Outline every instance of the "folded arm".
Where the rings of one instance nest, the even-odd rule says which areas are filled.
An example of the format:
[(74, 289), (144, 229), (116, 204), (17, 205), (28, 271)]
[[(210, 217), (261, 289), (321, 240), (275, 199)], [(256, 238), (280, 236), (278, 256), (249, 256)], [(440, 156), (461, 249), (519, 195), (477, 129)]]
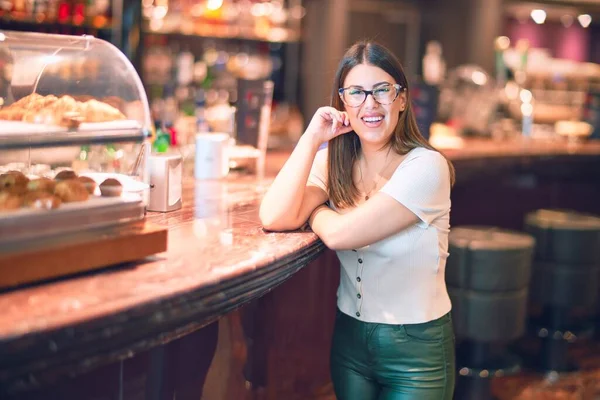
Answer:
[(340, 214), (323, 205), (317, 208), (312, 214), (309, 221), (312, 229), (331, 250), (346, 250), (355, 249), (369, 245), (393, 235), (405, 229), (418, 222), (419, 218), (411, 211), (403, 205), (385, 193), (377, 193), (368, 201), (345, 214)]
[(417, 223), (422, 227), (426, 227), (439, 217), (450, 211), (450, 177), (448, 163), (444, 157), (436, 152), (424, 149), (416, 149), (414, 153), (400, 165), (387, 184), (369, 200), (346, 214), (339, 214), (325, 207), (319, 207), (313, 212), (309, 221), (314, 232), (318, 234), (327, 246), (335, 250), (355, 249), (366, 246), (391, 236)]

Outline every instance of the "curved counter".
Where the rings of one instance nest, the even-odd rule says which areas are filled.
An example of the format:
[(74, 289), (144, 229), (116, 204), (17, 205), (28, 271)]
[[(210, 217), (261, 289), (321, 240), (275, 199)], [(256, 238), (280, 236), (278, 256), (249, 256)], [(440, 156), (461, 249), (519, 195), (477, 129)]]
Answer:
[(146, 261), (49, 283), (14, 289), (0, 294), (0, 393), (12, 393), (55, 380), (56, 376), (78, 374), (177, 338), (208, 324), (228, 312), (274, 288), (320, 254), (325, 247), (312, 232), (268, 233), (263, 230), (258, 219), (258, 208), (264, 187), (255, 180), (242, 177), (231, 181), (187, 183), (184, 188), (183, 208), (167, 214), (151, 213), (146, 220), (168, 227), (168, 251)]
[[(53, 383), (63, 378), (88, 372), (185, 336), (207, 325), (240, 306), (262, 296), (292, 276), (323, 252), (324, 246), (311, 231), (281, 233), (265, 232), (259, 224), (258, 207), (268, 181), (261, 182), (247, 177), (230, 178), (222, 182), (187, 182), (184, 186), (183, 209), (166, 214), (150, 213), (147, 221), (169, 227), (169, 250), (145, 261), (69, 278), (0, 292), (0, 397), (17, 394)], [(456, 164), (457, 184), (453, 192), (453, 224), (496, 223), (512, 228), (522, 220), (522, 213), (539, 206), (548, 207), (569, 206), (569, 202), (558, 201), (557, 186), (574, 179), (580, 183), (585, 176), (584, 192), (589, 195), (581, 211), (600, 212), (600, 142), (579, 144), (525, 142), (505, 144), (468, 140), (464, 149), (450, 149), (442, 151)], [(496, 212), (505, 197), (514, 201), (514, 194), (493, 177), (503, 177), (510, 187), (530, 191), (534, 203), (519, 201), (520, 209), (505, 207), (506, 212)], [(288, 156), (285, 152), (270, 156), (270, 171), (276, 172)], [(551, 181), (548, 191), (556, 196), (551, 201), (537, 190), (542, 182)], [(480, 185), (481, 196), (474, 195)], [(499, 202), (490, 208), (490, 200)], [(515, 217), (505, 219), (509, 213)]]

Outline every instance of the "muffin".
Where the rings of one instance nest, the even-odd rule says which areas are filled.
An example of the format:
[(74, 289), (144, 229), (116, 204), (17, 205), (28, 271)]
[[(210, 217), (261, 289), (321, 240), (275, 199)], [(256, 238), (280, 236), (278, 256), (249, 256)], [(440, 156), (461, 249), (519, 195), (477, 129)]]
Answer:
[(70, 180), (62, 181), (57, 183), (54, 192), (54, 194), (59, 197), (62, 201), (66, 203), (71, 202), (76, 202), (85, 201), (89, 198), (89, 194), (87, 190), (84, 185), (80, 182), (74, 179)]
[(108, 178), (101, 183), (99, 187), (101, 192), (101, 195), (105, 197), (117, 197), (121, 195), (123, 190), (122, 184), (116, 179), (112, 178)]
[(38, 178), (40, 179), (35, 179), (28, 182), (27, 186), (27, 190), (31, 192), (46, 192), (52, 194), (54, 190), (56, 183), (54, 180), (47, 178)]
[(24, 174), (18, 171), (8, 171), (0, 176), (0, 190), (7, 189), (13, 187), (21, 187), (26, 188), (27, 184), (29, 180)]
[(61, 171), (57, 174), (56, 175), (54, 179), (57, 181), (64, 181), (74, 179), (78, 178), (77, 177), (77, 175), (74, 171), (70, 170), (64, 170), (62, 171)]
[(23, 206), (36, 209), (41, 209), (48, 210), (58, 208), (61, 203), (62, 202), (60, 198), (50, 193), (43, 191), (38, 191), (34, 192), (31, 192), (25, 195), (23, 199)]

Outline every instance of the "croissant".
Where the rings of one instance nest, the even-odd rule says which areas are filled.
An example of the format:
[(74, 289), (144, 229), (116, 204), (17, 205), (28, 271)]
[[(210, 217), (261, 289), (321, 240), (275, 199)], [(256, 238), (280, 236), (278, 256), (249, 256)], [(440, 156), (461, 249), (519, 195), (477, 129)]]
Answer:
[(13, 103), (10, 107), (20, 107), (25, 108), (31, 103), (44, 97), (44, 96), (41, 95), (37, 93), (33, 93), (29, 95), (28, 95)]
[(42, 97), (31, 102), (26, 106), (21, 119), (22, 121), (31, 122), (45, 122), (42, 117), (45, 110), (50, 108), (60, 100), (57, 97), (52, 95)]
[(59, 125), (62, 120), (64, 114), (68, 112), (78, 111), (78, 103), (70, 96), (63, 96), (55, 101), (51, 102), (40, 110), (34, 109), (25, 113), (23, 117), (23, 121), (30, 122), (39, 122), (49, 124)]
[(126, 117), (117, 109), (108, 104), (93, 99), (81, 104), (80, 112), (85, 122), (104, 122), (118, 120), (122, 120)]
[[(0, 110), (0, 120), (10, 120), (64, 126), (71, 128), (75, 128), (82, 122), (105, 122), (126, 119), (125, 115), (118, 109), (109, 104), (93, 99), (88, 100), (84, 102), (78, 101), (71, 96), (65, 95), (58, 98), (53, 95), (44, 96), (34, 93), (21, 99), (7, 107)], [(113, 104), (117, 104), (117, 98), (108, 98)], [(85, 99), (89, 96), (79, 98)]]
[(23, 120), (24, 116), (30, 111), (40, 110), (58, 99), (54, 96), (44, 96), (34, 93), (24, 97), (0, 111), (0, 119), (7, 120), (16, 120), (18, 121)]
[(25, 112), (25, 109), (21, 108), (14, 108), (8, 107), (1, 110), (0, 111), (0, 120), (17, 121), (21, 120)]

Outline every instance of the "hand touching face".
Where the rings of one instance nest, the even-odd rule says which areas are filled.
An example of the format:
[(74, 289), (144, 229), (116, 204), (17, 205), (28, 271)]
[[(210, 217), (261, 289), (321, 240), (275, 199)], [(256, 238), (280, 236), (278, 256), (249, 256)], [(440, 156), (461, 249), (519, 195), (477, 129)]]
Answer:
[(337, 136), (350, 132), (353, 129), (350, 125), (349, 117), (347, 113), (328, 106), (319, 108), (314, 115), (308, 127), (306, 132), (313, 136), (319, 143), (319, 144), (330, 140)]

